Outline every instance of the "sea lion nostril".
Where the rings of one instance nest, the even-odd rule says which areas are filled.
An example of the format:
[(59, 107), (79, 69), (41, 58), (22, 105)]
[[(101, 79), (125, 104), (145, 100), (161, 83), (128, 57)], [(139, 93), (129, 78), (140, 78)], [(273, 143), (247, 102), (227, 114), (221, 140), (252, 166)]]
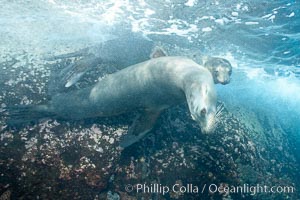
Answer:
[(207, 112), (205, 108), (204, 107), (201, 111), (201, 115), (203, 116), (206, 115), (206, 111)]

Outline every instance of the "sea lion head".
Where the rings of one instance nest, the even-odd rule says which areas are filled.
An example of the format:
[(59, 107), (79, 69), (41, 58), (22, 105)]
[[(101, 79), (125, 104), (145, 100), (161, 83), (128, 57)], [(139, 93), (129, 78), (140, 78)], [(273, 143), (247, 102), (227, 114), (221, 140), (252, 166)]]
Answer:
[(232, 67), (229, 61), (223, 58), (211, 57), (205, 62), (204, 67), (205, 67), (212, 73), (214, 81), (215, 84), (220, 83), (224, 85), (229, 83), (230, 81), (230, 77), (232, 73)]
[(213, 83), (207, 84), (209, 83), (204, 83), (200, 86), (195, 84), (191, 86), (192, 91), (187, 98), (187, 100), (190, 112), (193, 119), (194, 120), (199, 123), (202, 132), (204, 133), (208, 133), (212, 132), (215, 128), (216, 118), (215, 119), (216, 113), (216, 107), (217, 97), (215, 89)]

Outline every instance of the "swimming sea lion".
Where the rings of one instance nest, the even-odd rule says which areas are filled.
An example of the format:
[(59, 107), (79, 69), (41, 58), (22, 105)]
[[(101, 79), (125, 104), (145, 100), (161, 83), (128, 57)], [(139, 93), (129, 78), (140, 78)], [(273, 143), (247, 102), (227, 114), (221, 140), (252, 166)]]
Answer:
[(33, 116), (40, 116), (31, 113), (41, 113), (46, 116), (54, 116), (67, 119), (80, 119), (96, 117), (104, 117), (117, 115), (136, 110), (142, 110), (143, 114), (136, 120), (130, 128), (127, 134), (121, 138), (120, 145), (124, 148), (136, 142), (151, 130), (156, 120), (164, 109), (176, 105), (187, 102), (192, 118), (199, 123), (202, 132), (211, 132), (214, 126), (216, 109), (216, 98), (217, 98), (212, 75), (207, 69), (190, 59), (183, 57), (159, 57), (134, 65), (130, 66), (115, 73), (111, 74), (100, 80), (94, 85), (86, 88), (58, 94), (53, 97), (47, 105), (31, 106), (28, 115)]
[[(67, 88), (77, 83), (84, 74), (89, 70), (101, 63), (109, 65), (113, 62), (119, 69), (119, 70), (130, 65), (145, 61), (149, 59), (166, 56), (168, 55), (163, 48), (158, 46), (155, 46), (153, 41), (147, 40), (139, 35), (133, 34), (126, 37), (122, 37), (108, 41), (89, 50), (85, 50), (84, 53), (80, 52), (79, 55), (83, 56), (83, 58), (71, 64), (61, 71), (56, 78), (55, 84), (50, 85), (50, 90), (55, 89), (56, 93), (60, 91), (56, 89), (63, 85), (62, 89)], [(229, 83), (232, 71), (232, 67), (229, 61), (223, 58), (205, 56), (201, 56), (196, 58), (192, 58), (193, 60), (207, 68), (212, 74), (216, 84), (220, 83), (224, 85)], [(130, 44), (135, 43), (134, 48)], [(77, 54), (72, 53), (71, 56), (75, 56)]]
[(219, 83), (224, 85), (229, 83), (230, 81), (230, 77), (232, 73), (232, 67), (229, 61), (223, 58), (213, 57), (208, 57), (203, 61), (204, 63), (204, 67), (208, 69), (212, 74), (213, 75), (214, 83), (217, 84)]
[[(232, 67), (229, 61), (223, 58), (217, 57), (202, 56), (200, 60), (199, 61), (199, 56), (197, 59), (193, 59), (194, 61), (208, 69), (211, 73), (213, 77), (215, 85), (220, 83), (220, 84), (224, 85), (229, 83), (232, 72)], [(164, 48), (158, 47), (154, 47), (153, 52), (151, 54), (151, 58), (162, 57), (167, 55), (163, 49)]]
[(80, 50), (76, 52), (57, 56), (49, 59), (50, 60), (62, 59), (74, 57), (80, 57), (82, 58), (73, 63), (69, 65), (58, 73), (55, 73), (50, 84), (49, 89), (52, 94), (59, 92), (63, 92), (67, 88), (68, 88), (77, 83), (80, 78), (88, 71), (100, 64), (104, 64), (109, 66), (113, 65), (117, 67), (119, 70), (132, 65), (148, 60), (152, 55), (154, 47), (155, 47), (154, 42), (144, 37), (143, 35), (135, 33), (128, 33), (121, 36), (104, 42), (91, 47)]

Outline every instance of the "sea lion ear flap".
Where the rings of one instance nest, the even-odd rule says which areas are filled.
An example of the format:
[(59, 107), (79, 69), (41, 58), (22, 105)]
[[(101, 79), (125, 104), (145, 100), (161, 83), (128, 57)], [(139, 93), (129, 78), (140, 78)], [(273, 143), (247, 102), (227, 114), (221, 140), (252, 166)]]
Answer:
[(208, 56), (206, 56), (200, 53), (196, 52), (192, 55), (192, 59), (197, 63), (204, 66), (206, 61), (208, 60)]
[(202, 90), (203, 95), (207, 95), (208, 93), (208, 85), (207, 84), (203, 84), (201, 87), (201, 92)]
[(150, 55), (151, 60), (153, 58), (163, 57), (167, 56), (167, 54), (163, 48), (158, 46), (155, 46), (152, 50), (152, 51)]

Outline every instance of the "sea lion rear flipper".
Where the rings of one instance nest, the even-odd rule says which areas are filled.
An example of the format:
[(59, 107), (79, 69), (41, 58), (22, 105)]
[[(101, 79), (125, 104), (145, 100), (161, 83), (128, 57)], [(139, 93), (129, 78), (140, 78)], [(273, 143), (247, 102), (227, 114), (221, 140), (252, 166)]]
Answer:
[(64, 87), (69, 87), (73, 85), (80, 80), (80, 79), (87, 71), (101, 62), (101, 58), (97, 57), (93, 55), (90, 55), (86, 57), (72, 64), (71, 64), (61, 71), (60, 76), (63, 83)]
[(52, 118), (56, 117), (55, 113), (51, 112), (47, 106), (45, 105), (19, 105), (15, 106), (11, 106), (7, 108), (8, 113), (7, 117), (8, 117), (6, 122), (9, 128), (10, 127), (19, 127), (30, 124), (31, 123), (35, 123), (42, 119)]
[(127, 134), (122, 136), (120, 139), (120, 147), (125, 148), (133, 144), (138, 141), (146, 135), (153, 127), (155, 123), (161, 112), (159, 109), (159, 111), (155, 110), (156, 111), (150, 110), (152, 111), (146, 111), (135, 119), (135, 120), (129, 129)]
[(66, 59), (74, 57), (85, 56), (87, 56), (89, 53), (89, 48), (86, 48), (79, 50), (75, 52), (63, 54), (61, 55), (54, 55), (56, 56), (50, 55), (46, 55), (44, 58), (45, 60), (50, 61), (54, 61), (60, 59)]

